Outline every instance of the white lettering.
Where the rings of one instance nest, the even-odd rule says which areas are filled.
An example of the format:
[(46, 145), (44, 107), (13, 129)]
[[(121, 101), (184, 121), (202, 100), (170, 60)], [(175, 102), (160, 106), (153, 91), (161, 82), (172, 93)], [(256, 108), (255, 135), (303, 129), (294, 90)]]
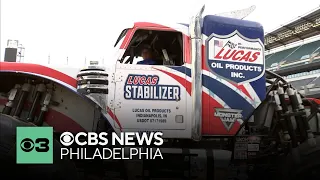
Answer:
[(105, 137), (109, 134), (105, 132), (101, 132), (99, 135), (99, 139), (103, 141), (101, 142), (100, 140), (99, 145), (104, 146), (108, 144), (108, 139)]
[(128, 99), (132, 96), (131, 93), (131, 86), (126, 86), (125, 89), (125, 98)]
[(133, 142), (134, 137), (132, 137), (136, 134), (133, 132), (126, 132), (125, 135), (125, 145), (130, 145), (128, 146), (132, 145), (135, 145), (135, 142)]
[[(132, 158), (137, 157), (140, 159), (155, 159), (159, 157), (159, 158), (163, 159), (162, 153), (161, 152), (159, 148), (131, 148), (127, 151), (123, 148), (112, 148), (114, 149), (106, 148), (101, 148), (103, 149), (96, 148), (94, 152), (95, 153), (91, 153), (84, 148), (76, 148), (72, 149), (64, 148), (64, 152), (63, 155), (65, 156), (69, 156), (69, 159), (92, 159), (96, 158), (103, 159), (134, 159)], [(61, 155), (61, 159), (63, 158)]]
[(150, 145), (152, 140), (153, 134), (153, 132), (151, 132), (150, 135), (146, 133), (142, 133), (140, 137), (140, 135), (137, 135), (137, 140), (139, 145), (144, 145), (144, 141), (146, 144), (146, 145)]
[(113, 132), (112, 135), (112, 144), (113, 146), (117, 145), (118, 142), (119, 144), (120, 145), (124, 145), (124, 134), (122, 133), (120, 133), (120, 137), (116, 134), (118, 133)]
[(231, 72), (231, 77), (240, 78), (244, 78), (246, 77), (242, 74), (244, 73), (235, 72)]
[(124, 98), (127, 99), (132, 99), (141, 100), (145, 99), (150, 100), (180, 100), (180, 87), (178, 86), (166, 86), (162, 85), (154, 86), (142, 86), (130, 85), (126, 85), (125, 89)]
[(83, 146), (87, 144), (87, 141), (81, 142), (79, 140), (80, 135), (81, 136), (85, 136), (86, 138), (87, 134), (84, 132), (80, 132), (76, 134), (78, 135), (75, 136), (75, 141), (77, 144), (78, 145)]
[(98, 144), (98, 140), (97, 137), (98, 139), (98, 134), (94, 132), (88, 132), (88, 145), (97, 145)]
[(156, 132), (154, 135), (154, 139), (155, 139), (159, 142), (155, 142), (154, 145), (159, 146), (163, 144), (163, 140), (162, 137), (163, 133), (161, 132)]

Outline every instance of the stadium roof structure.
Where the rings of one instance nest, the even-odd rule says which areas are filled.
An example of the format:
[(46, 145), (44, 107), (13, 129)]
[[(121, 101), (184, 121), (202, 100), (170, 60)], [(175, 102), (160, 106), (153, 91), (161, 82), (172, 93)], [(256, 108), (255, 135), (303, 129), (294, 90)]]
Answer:
[(320, 35), (320, 5), (319, 7), (304, 15), (300, 16), (296, 19), (282, 26), (271, 32), (265, 34), (265, 50), (269, 50), (282, 46), (296, 42), (302, 40), (319, 35)]

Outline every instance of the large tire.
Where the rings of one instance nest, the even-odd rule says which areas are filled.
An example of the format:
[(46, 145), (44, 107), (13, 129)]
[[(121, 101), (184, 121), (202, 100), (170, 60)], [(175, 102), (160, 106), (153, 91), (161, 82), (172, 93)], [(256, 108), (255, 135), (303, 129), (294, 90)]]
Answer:
[(316, 137), (316, 146), (314, 147), (311, 146), (306, 142), (300, 145), (297, 150), (298, 153), (300, 158), (300, 162), (296, 164), (293, 160), (292, 156), (288, 156), (287, 159), (286, 165), (283, 167), (284, 169), (286, 180), (307, 180), (320, 179), (320, 160), (319, 162), (320, 156), (320, 137)]
[(15, 158), (16, 150), (16, 126), (35, 126), (33, 124), (19, 120), (7, 115), (0, 114), (0, 163), (1, 167), (0, 174), (0, 179), (56, 179), (70, 179), (74, 180), (79, 179), (76, 167), (74, 165), (71, 161), (63, 160), (60, 159), (60, 143), (55, 140), (53, 144), (54, 149), (53, 150), (54, 154), (53, 158), (55, 164), (49, 165), (20, 165), (16, 164), (16, 156)]

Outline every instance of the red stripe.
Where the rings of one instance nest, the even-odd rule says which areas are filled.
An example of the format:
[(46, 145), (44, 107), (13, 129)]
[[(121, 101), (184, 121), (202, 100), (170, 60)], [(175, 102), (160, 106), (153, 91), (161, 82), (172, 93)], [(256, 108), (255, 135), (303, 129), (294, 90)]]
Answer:
[[(48, 112), (45, 113), (44, 120), (47, 124), (55, 128), (53, 129), (58, 132), (62, 132), (69, 131), (74, 133), (87, 131), (77, 123), (67, 116), (61, 113), (50, 108), (49, 108)], [(0, 99), (0, 103), (1, 105), (5, 105), (7, 101), (6, 99)], [(31, 107), (31, 103), (26, 103), (25, 107), (26, 109)], [(40, 107), (38, 107), (36, 113), (39, 113)]]
[(118, 119), (115, 115), (108, 106), (107, 108), (107, 112), (114, 121), (115, 119), (115, 121), (118, 125), (119, 126), (121, 131), (122, 131), (122, 127), (119, 120)]
[(307, 98), (308, 100), (313, 101), (318, 104), (320, 105), (320, 100), (315, 98)]
[(184, 78), (178, 76), (173, 74), (157, 68), (153, 68), (160, 71), (168, 75), (177, 81), (186, 88), (186, 90), (190, 96), (191, 94), (191, 83)]
[(243, 85), (238, 85), (234, 83), (230, 82), (230, 83), (238, 89), (240, 90), (247, 96), (251, 99), (253, 99), (247, 90)]
[(36, 64), (22, 63), (1, 62), (0, 62), (0, 70), (3, 71), (19, 71), (24, 72), (33, 73), (37, 74), (54, 78), (61, 81), (74, 87), (76, 87), (77, 84), (76, 79), (73, 78), (69, 76), (51, 68), (44, 66)]
[(190, 48), (187, 47), (190, 47), (190, 42), (191, 44), (190, 40), (191, 41), (189, 36), (185, 35), (183, 35), (184, 43), (185, 45), (183, 46), (187, 48), (184, 48), (184, 60), (186, 63), (187, 64), (191, 64), (191, 53)]
[(130, 29), (129, 29), (126, 34), (124, 39), (120, 47), (120, 49), (126, 49), (128, 45), (130, 40), (133, 35), (132, 31), (134, 30)]
[(136, 22), (135, 24), (134, 22), (134, 27), (128, 30), (124, 39), (120, 47), (120, 49), (126, 49), (128, 47), (129, 43), (133, 36), (136, 30), (139, 30), (140, 28), (152, 30), (163, 30), (176, 31), (175, 29), (159, 24), (147, 22)]
[(207, 62), (205, 61), (207, 61), (206, 52), (206, 48), (203, 44), (202, 46), (202, 69), (208, 71), (209, 71), (209, 70), (207, 66)]

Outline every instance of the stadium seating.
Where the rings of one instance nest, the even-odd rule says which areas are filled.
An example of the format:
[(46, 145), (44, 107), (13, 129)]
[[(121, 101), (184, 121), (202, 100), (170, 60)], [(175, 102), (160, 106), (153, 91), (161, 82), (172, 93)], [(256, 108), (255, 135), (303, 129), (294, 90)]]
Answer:
[(307, 44), (301, 46), (288, 57), (285, 59), (286, 63), (289, 63), (295, 61), (306, 59), (310, 58), (309, 57), (305, 55), (310, 55), (316, 50), (320, 47), (320, 41), (315, 41), (317, 42), (314, 42)]
[(307, 78), (309, 79), (304, 79), (291, 82), (290, 82), (292, 86), (298, 90), (300, 90), (302, 86), (304, 86), (310, 83), (314, 84), (315, 83), (320, 83), (318, 82), (314, 82), (313, 80), (317, 81), (317, 79), (315, 78)]
[(265, 59), (266, 59), (266, 68), (270, 68), (272, 65), (272, 67), (277, 66), (277, 63), (283, 62), (286, 64), (291, 63), (302, 60), (306, 59), (310, 59), (310, 57), (314, 56), (319, 56), (320, 54), (320, 41), (316, 41), (311, 43), (300, 45), (302, 46), (295, 47), (271, 54), (267, 55)]

